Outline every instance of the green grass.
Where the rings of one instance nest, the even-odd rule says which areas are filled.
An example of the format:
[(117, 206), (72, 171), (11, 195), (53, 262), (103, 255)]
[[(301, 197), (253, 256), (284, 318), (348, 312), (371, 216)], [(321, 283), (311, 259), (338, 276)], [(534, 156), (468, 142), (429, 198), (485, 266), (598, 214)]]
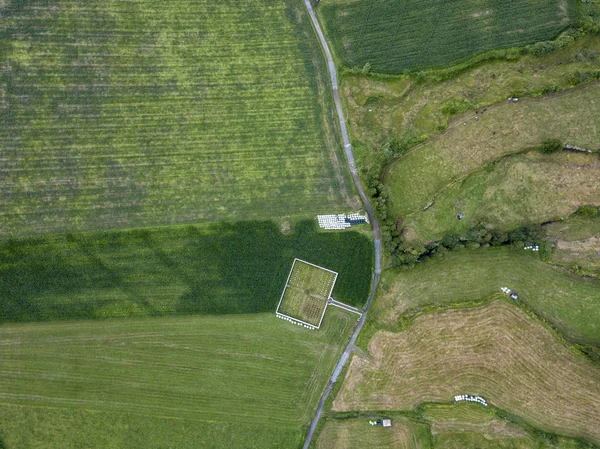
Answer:
[(327, 73), (320, 48), (301, 2), (288, 0), (250, 2), (238, 0), (224, 2), (177, 0), (159, 3), (147, 0), (88, 2), (61, 0), (55, 2), (6, 0), (0, 14), (4, 29), (0, 38), (0, 54), (3, 62), (0, 96), (0, 159), (3, 163), (0, 203), (0, 236), (194, 222), (262, 218), (330, 212), (346, 205), (353, 190), (331, 119)]
[(461, 109), (480, 109), (502, 101), (509, 97), (536, 97), (548, 92), (566, 89), (582, 82), (590, 81), (599, 73), (598, 62), (600, 51), (600, 36), (591, 35), (577, 41), (558, 52), (543, 56), (526, 55), (513, 62), (501, 61), (491, 62), (472, 69), (441, 82), (436, 81), (435, 77), (419, 80), (409, 77), (383, 79), (353, 76), (343, 78), (343, 84), (349, 121), (356, 144), (359, 140), (371, 149), (362, 160), (362, 165), (368, 165), (369, 161), (384, 143), (395, 140), (406, 141), (412, 138), (424, 138), (433, 136), (446, 127), (451, 116), (449, 106), (453, 104)]
[(320, 5), (322, 18), (337, 56), (348, 67), (361, 66), (369, 62), (376, 73), (401, 73), (407, 69), (419, 69), (452, 65), (462, 62), (477, 54), (494, 49), (516, 47), (553, 38), (568, 26), (576, 14), (573, 3), (566, 1), (531, 1), (524, 3), (517, 3), (507, 0), (481, 3), (475, 0), (449, 3), (442, 0), (417, 0), (403, 1), (376, 0), (372, 1), (325, 1)]
[[(600, 189), (600, 168), (597, 155), (564, 152), (545, 156), (534, 150), (526, 154), (506, 158), (469, 176), (440, 194), (433, 205), (425, 211), (419, 210), (407, 217), (403, 224), (412, 240), (423, 241), (438, 240), (451, 233), (464, 235), (470, 227), (482, 224), (490, 229), (511, 230), (528, 223), (541, 223), (559, 217), (568, 217), (582, 205), (600, 201), (597, 193)], [(464, 219), (457, 220), (458, 213), (464, 213)]]
[(554, 243), (555, 247), (552, 254), (553, 261), (562, 264), (579, 267), (600, 274), (600, 218), (591, 218), (577, 215), (573, 215), (565, 220), (550, 225), (546, 227), (548, 239)]
[(600, 286), (600, 280), (584, 279), (561, 268), (552, 266), (542, 261), (535, 254), (519, 249), (493, 247), (474, 250), (465, 249), (449, 252), (441, 259), (427, 261), (408, 271), (390, 270), (384, 272), (378, 293), (378, 299), (374, 302), (369, 319), (371, 330), (382, 327), (395, 329), (401, 315), (429, 306), (447, 307), (459, 303), (484, 299), (494, 294), (500, 294), (500, 287), (507, 287), (519, 293), (519, 300), (547, 319), (570, 339), (585, 344), (600, 344), (600, 310), (598, 306)]
[(589, 149), (596, 149), (600, 135), (597, 116), (588, 112), (597, 108), (600, 100), (600, 84), (594, 83), (560, 94), (534, 100), (522, 101), (516, 104), (505, 102), (489, 109), (481, 115), (471, 112), (458, 116), (444, 133), (420, 146), (394, 162), (388, 167), (384, 180), (389, 189), (389, 214), (400, 217), (424, 208), (438, 193), (452, 183), (504, 155), (541, 144), (544, 139), (557, 138), (563, 142)]
[(7, 448), (74, 448), (79, 447), (126, 448), (292, 448), (300, 446), (323, 388), (355, 321), (346, 312), (336, 309), (327, 314), (322, 329), (310, 331), (277, 319), (272, 313), (218, 317), (176, 317), (58, 323), (6, 324), (0, 328), (1, 349), (0, 434)]
[(0, 321), (50, 320), (199, 313), (243, 313), (275, 311), (295, 256), (328, 267), (339, 273), (333, 296), (355, 305), (363, 304), (369, 293), (372, 264), (372, 248), (368, 237), (355, 232), (319, 233), (313, 220), (296, 223), (292, 234), (282, 235), (274, 222), (244, 222), (122, 231), (99, 232), (2, 241), (0, 249)]

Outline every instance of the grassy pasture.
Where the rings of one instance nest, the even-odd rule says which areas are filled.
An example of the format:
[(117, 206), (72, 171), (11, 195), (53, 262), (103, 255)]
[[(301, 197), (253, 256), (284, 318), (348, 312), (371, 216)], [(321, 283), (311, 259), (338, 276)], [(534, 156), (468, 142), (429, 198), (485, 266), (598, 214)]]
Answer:
[(418, 310), (428, 306), (446, 306), (463, 302), (480, 300), (500, 292), (500, 287), (507, 287), (519, 293), (519, 300), (547, 319), (569, 338), (582, 343), (600, 344), (600, 313), (599, 302), (600, 280), (586, 279), (544, 262), (533, 253), (518, 249), (503, 247), (473, 249), (448, 252), (442, 259), (433, 259), (423, 263), (408, 271), (388, 270), (383, 273), (377, 298), (373, 305), (368, 325), (374, 330), (380, 328), (395, 329), (400, 317), (410, 311)]
[[(425, 241), (438, 240), (448, 233), (464, 233), (470, 227), (481, 223), (492, 229), (510, 230), (526, 223), (541, 223), (560, 216), (567, 217), (584, 204), (600, 204), (600, 161), (597, 155), (563, 152), (551, 155), (544, 155), (536, 151), (506, 158), (469, 176), (461, 182), (456, 183), (439, 195), (433, 205), (425, 211), (417, 211), (406, 218), (403, 224), (407, 231), (406, 235), (413, 241)], [(457, 219), (458, 213), (465, 213), (462, 220)]]
[(356, 319), (341, 310), (331, 310), (320, 330), (309, 331), (278, 319), (272, 314), (241, 315), (221, 317), (175, 317), (57, 323), (5, 324), (0, 327), (1, 350), (0, 433), (7, 448), (43, 447), (48, 448), (101, 447), (106, 448), (267, 448), (298, 447), (303, 439), (305, 427), (310, 421), (322, 390)]
[(405, 449), (422, 449), (429, 448), (429, 433), (427, 428), (402, 417), (395, 417), (391, 428), (384, 428), (380, 426), (371, 426), (368, 418), (338, 420), (334, 419), (327, 419), (315, 446), (316, 449), (361, 449), (365, 448), (382, 449), (390, 448)]
[(600, 273), (600, 219), (596, 218), (590, 218), (574, 215), (561, 222), (554, 223), (546, 227), (549, 239), (554, 242), (555, 246), (552, 254), (552, 258), (555, 262), (571, 266), (574, 265), (589, 270)]
[[(495, 410), (467, 403), (449, 405), (437, 405), (429, 404), (423, 407), (418, 418), (412, 419), (393, 412), (385, 414), (392, 417), (392, 428), (373, 427), (368, 424), (369, 418), (354, 418), (328, 419), (315, 446), (318, 449), (387, 448), (416, 449), (553, 449), (580, 449), (584, 447), (578, 440), (553, 435), (551, 439), (539, 434), (527, 433), (519, 426), (497, 417)], [(381, 414), (373, 413), (373, 417)]]
[(390, 0), (351, 1), (325, 1), (319, 6), (322, 20), (337, 57), (345, 66), (352, 67), (370, 63), (373, 71), (381, 73), (401, 73), (407, 69), (420, 69), (453, 65), (464, 61), (477, 54), (495, 49), (515, 47), (551, 39), (568, 26), (576, 14), (573, 1), (543, 1), (537, 0), (524, 3), (517, 3), (506, 0), (482, 3), (475, 0), (448, 3), (441, 0)]
[(494, 302), (486, 306), (473, 309), (462, 309), (419, 316), (407, 330), (399, 333), (380, 331), (369, 342), (370, 358), (355, 356), (345, 377), (343, 386), (334, 402), (334, 410), (408, 410), (423, 402), (450, 402), (455, 394), (468, 393), (481, 395), (491, 404), (522, 417), (530, 424), (545, 430), (575, 437), (581, 437), (596, 443), (600, 442), (600, 430), (597, 425), (600, 419), (600, 368), (583, 358), (575, 355), (558, 342), (553, 333), (510, 303)]
[[(356, 76), (344, 78), (342, 87), (346, 101), (346, 108), (354, 140), (368, 146), (372, 152), (386, 143), (395, 139), (402, 141), (416, 137), (424, 138), (433, 136), (446, 126), (452, 112), (486, 107), (504, 100), (509, 97), (534, 97), (560, 89), (566, 89), (576, 84), (593, 78), (593, 74), (598, 72), (598, 58), (600, 54), (600, 36), (588, 36), (555, 53), (539, 57), (527, 55), (514, 62), (496, 61), (474, 68), (445, 81), (439, 82), (429, 79), (421, 82), (409, 77), (386, 80)], [(362, 165), (368, 165), (369, 154), (362, 154)]]
[(320, 49), (301, 3), (290, 0), (249, 2), (240, 0), (221, 2), (180, 0), (161, 2), (146, 0), (89, 2), (61, 0), (55, 2), (6, 0), (0, 12), (3, 29), (0, 46), (3, 67), (0, 85), (0, 157), (1, 162), (0, 236), (97, 229), (124, 228), (188, 222), (249, 219), (331, 212), (351, 201), (352, 189), (331, 118), (327, 74)]
[(339, 273), (334, 296), (356, 305), (362, 304), (367, 298), (370, 286), (372, 263), (372, 247), (368, 238), (356, 232), (328, 233), (317, 232), (315, 222), (303, 221), (295, 224), (292, 234), (283, 235), (274, 222), (242, 222), (123, 231), (115, 231), (40, 237), (21, 240), (4, 240), (0, 246), (0, 321), (60, 320), (64, 319), (204, 313), (215, 314), (275, 311), (291, 265), (295, 257), (313, 261)]
[(516, 104), (506, 102), (489, 109), (483, 115), (470, 112), (456, 117), (446, 131), (392, 163), (385, 174), (384, 181), (389, 190), (389, 213), (401, 217), (425, 207), (440, 191), (459, 179), (504, 155), (529, 147), (539, 145), (547, 138), (557, 138), (564, 142), (585, 148), (596, 149), (600, 138), (600, 128), (597, 114), (589, 113), (597, 109), (600, 101), (600, 84), (594, 83), (564, 93), (538, 99), (527, 99)]

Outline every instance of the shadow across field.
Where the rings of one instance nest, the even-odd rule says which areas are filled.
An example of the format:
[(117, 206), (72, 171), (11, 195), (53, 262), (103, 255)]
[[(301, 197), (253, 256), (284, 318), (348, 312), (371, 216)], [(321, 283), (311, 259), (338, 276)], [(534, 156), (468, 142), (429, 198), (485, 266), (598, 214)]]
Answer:
[(312, 221), (299, 222), (291, 235), (282, 235), (274, 222), (244, 222), (85, 234), (4, 241), (0, 246), (0, 321), (34, 321), (125, 316), (156, 316), (174, 314), (217, 314), (262, 312), (275, 310), (294, 256), (319, 264), (340, 273), (334, 293), (335, 297), (359, 306), (368, 295), (372, 264), (372, 250), (368, 238), (356, 232), (332, 233), (318, 233)]

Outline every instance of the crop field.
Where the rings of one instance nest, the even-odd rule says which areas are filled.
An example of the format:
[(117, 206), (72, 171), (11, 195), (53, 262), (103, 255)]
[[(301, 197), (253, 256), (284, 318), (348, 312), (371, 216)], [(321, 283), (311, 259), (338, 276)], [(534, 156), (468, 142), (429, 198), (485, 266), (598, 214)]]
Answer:
[(372, 1), (324, 1), (320, 7), (322, 19), (337, 56), (344, 66), (353, 67), (370, 63), (373, 71), (381, 73), (401, 73), (407, 69), (420, 69), (453, 65), (466, 60), (475, 55), (494, 49), (516, 47), (541, 41), (552, 39), (568, 26), (576, 14), (573, 3), (566, 0), (545, 1), (539, 0), (522, 3), (505, 0), (483, 3), (475, 0), (447, 3), (442, 0), (376, 0)]
[(486, 306), (473, 309), (461, 309), (419, 316), (408, 329), (399, 333), (380, 331), (369, 342), (369, 358), (358, 356), (353, 358), (341, 389), (333, 404), (335, 411), (362, 410), (407, 410), (425, 402), (451, 402), (454, 395), (468, 392), (482, 396), (492, 405), (520, 416), (528, 423), (544, 430), (575, 437), (581, 437), (597, 444), (600, 440), (600, 429), (597, 425), (600, 419), (600, 368), (587, 360), (571, 352), (556, 339), (553, 333), (513, 305), (503, 302), (494, 302)]
[(303, 440), (305, 426), (310, 422), (321, 393), (355, 321), (344, 311), (336, 309), (328, 313), (320, 330), (310, 331), (278, 320), (272, 313), (218, 317), (175, 317), (58, 323), (6, 324), (0, 328), (1, 349), (0, 434), (7, 448), (43, 447), (48, 448), (85, 447), (121, 448), (125, 447), (214, 448), (268, 448), (297, 447)]
[[(438, 240), (450, 233), (464, 233), (472, 226), (483, 224), (490, 229), (511, 230), (527, 223), (542, 223), (557, 217), (568, 217), (582, 205), (596, 203), (600, 207), (600, 160), (597, 155), (563, 152), (551, 155), (544, 155), (536, 151), (503, 159), (455, 184), (436, 198), (435, 203), (425, 211), (417, 211), (406, 218), (403, 225), (412, 241), (425, 241)], [(465, 214), (461, 220), (456, 219), (459, 213)]]
[(414, 211), (423, 209), (438, 194), (457, 180), (504, 155), (516, 152), (522, 149), (540, 145), (545, 139), (556, 138), (566, 143), (588, 149), (596, 149), (600, 140), (600, 128), (597, 115), (589, 112), (597, 109), (600, 101), (600, 84), (592, 83), (577, 89), (538, 99), (529, 99), (515, 103), (504, 102), (480, 114), (470, 112), (457, 117), (444, 133), (410, 152), (390, 165), (384, 179), (389, 189), (389, 211), (392, 215), (403, 217)]
[(297, 259), (295, 259), (277, 311), (290, 317), (298, 319), (306, 323), (319, 327), (327, 306), (327, 302), (334, 288), (337, 276), (337, 273), (331, 271)]
[(183, 223), (326, 213), (353, 200), (352, 188), (328, 108), (327, 74), (320, 49), (301, 3), (291, 0), (249, 2), (240, 0), (222, 2), (180, 0), (161, 2), (147, 0), (84, 2), (75, 0), (41, 1), (6, 0), (0, 12), (3, 29), (1, 41), (3, 67), (0, 86), (0, 180), (0, 236)]
[(581, 343), (598, 345), (600, 341), (600, 312), (599, 303), (600, 279), (587, 279), (546, 263), (533, 253), (524, 250), (505, 247), (493, 247), (474, 250), (465, 249), (448, 253), (441, 259), (429, 260), (408, 271), (388, 270), (383, 273), (377, 298), (373, 305), (369, 320), (369, 326), (394, 330), (401, 316), (428, 306), (444, 306), (487, 298), (500, 292), (501, 287), (507, 287), (517, 292), (520, 301), (547, 319), (570, 339)]
[(342, 86), (353, 138), (367, 145), (372, 151), (393, 140), (405, 141), (415, 137), (431, 137), (447, 126), (449, 118), (458, 112), (483, 108), (512, 97), (535, 97), (560, 89), (567, 89), (576, 84), (593, 80), (598, 70), (597, 58), (600, 53), (600, 36), (587, 36), (557, 52), (542, 56), (527, 55), (514, 62), (499, 61), (487, 63), (462, 73), (451, 79), (441, 82), (430, 79), (424, 81), (408, 77), (400, 79), (385, 80), (367, 77), (344, 77)]
[(329, 267), (339, 273), (334, 296), (355, 305), (363, 304), (369, 294), (373, 257), (372, 247), (367, 237), (356, 232), (319, 233), (313, 220), (295, 223), (292, 234), (283, 235), (274, 222), (243, 222), (124, 231), (116, 231), (3, 241), (0, 247), (0, 321), (38, 321), (72, 319), (200, 313), (209, 314), (275, 312), (293, 260), (298, 257)]
[(600, 273), (600, 218), (590, 218), (574, 215), (561, 222), (554, 223), (546, 227), (548, 238), (555, 243), (555, 247), (552, 254), (552, 258), (555, 262), (571, 266), (575, 265), (584, 269)]

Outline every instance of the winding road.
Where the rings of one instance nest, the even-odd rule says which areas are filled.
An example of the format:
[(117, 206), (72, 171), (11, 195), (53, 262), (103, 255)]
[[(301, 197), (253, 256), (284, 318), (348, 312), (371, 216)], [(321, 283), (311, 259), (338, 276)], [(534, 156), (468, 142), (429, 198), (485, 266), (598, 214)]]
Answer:
[(347, 161), (353, 180), (371, 224), (374, 237), (375, 269), (369, 297), (363, 312), (353, 333), (333, 372), (321, 397), (302, 449), (308, 449), (310, 445), (325, 403), (335, 383), (355, 346), (355, 342), (364, 324), (372, 303), (379, 282), (381, 270), (381, 251), (380, 228), (372, 208), (358, 174), (348, 133), (339, 93), (336, 68), (329, 48), (312, 6), (311, 0), (303, 0), (326, 57), (333, 93), (334, 100), (344, 146)]

